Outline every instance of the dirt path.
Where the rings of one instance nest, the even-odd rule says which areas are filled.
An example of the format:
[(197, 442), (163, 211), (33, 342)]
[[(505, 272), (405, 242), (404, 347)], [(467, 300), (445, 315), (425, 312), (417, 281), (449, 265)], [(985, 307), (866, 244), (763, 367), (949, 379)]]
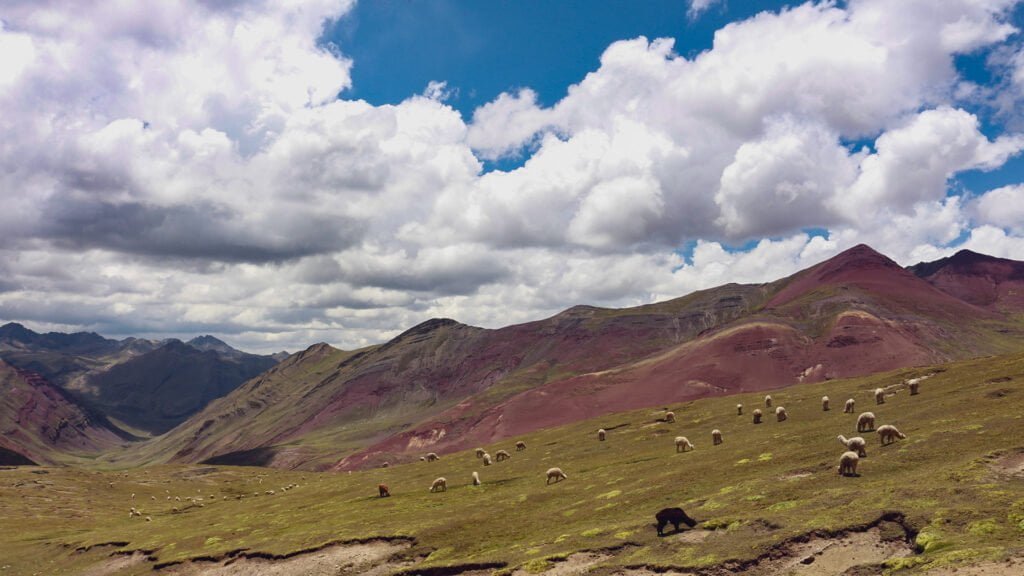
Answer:
[(334, 545), (317, 551), (278, 560), (258, 558), (242, 558), (230, 559), (215, 563), (195, 562), (171, 567), (160, 572), (177, 576), (294, 576), (385, 575), (406, 566), (406, 562), (395, 562), (390, 559), (410, 547), (410, 543), (376, 541), (367, 543)]

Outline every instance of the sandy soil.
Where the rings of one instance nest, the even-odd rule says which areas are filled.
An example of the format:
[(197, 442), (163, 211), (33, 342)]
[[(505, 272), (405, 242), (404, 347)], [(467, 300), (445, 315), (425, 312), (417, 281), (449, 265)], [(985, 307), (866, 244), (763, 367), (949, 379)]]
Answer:
[(321, 550), (281, 560), (271, 560), (256, 558), (241, 558), (214, 563), (194, 562), (169, 568), (160, 573), (184, 576), (332, 576), (361, 574), (384, 575), (404, 566), (405, 563), (390, 562), (390, 558), (409, 547), (409, 543), (376, 541), (362, 544), (346, 544), (331, 546)]
[[(607, 554), (585, 552), (570, 555), (566, 560), (555, 563), (553, 567), (542, 573), (546, 576), (573, 576), (586, 574), (592, 568), (603, 561), (608, 560), (611, 556)], [(517, 569), (512, 576), (529, 576), (533, 573), (531, 573), (523, 569)]]
[(929, 576), (1019, 576), (1024, 573), (1024, 559), (1019, 558), (1000, 562), (985, 562), (969, 566), (955, 567), (945, 567), (925, 572)]
[(112, 576), (123, 570), (146, 563), (146, 555), (140, 552), (136, 552), (130, 555), (123, 555), (113, 556), (85, 570), (79, 576)]
[(1020, 477), (1024, 477), (1024, 449), (1018, 449), (1010, 454), (1001, 457), (993, 462), (992, 467), (998, 474)]
[(752, 575), (773, 575), (826, 576), (841, 574), (847, 570), (856, 566), (878, 564), (888, 559), (912, 555), (912, 549), (907, 543), (900, 541), (883, 541), (879, 529), (872, 529), (865, 532), (853, 533), (837, 538), (816, 538), (804, 543), (794, 545), (783, 558), (765, 560), (745, 572)]

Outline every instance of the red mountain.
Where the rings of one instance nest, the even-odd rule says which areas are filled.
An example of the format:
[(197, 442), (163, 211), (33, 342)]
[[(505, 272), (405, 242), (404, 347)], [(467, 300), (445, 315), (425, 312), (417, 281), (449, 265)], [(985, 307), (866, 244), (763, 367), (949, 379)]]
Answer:
[(912, 272), (940, 290), (961, 300), (975, 305), (1007, 312), (1024, 312), (1024, 262), (994, 257), (977, 253), (967, 250), (961, 250), (952, 256), (931, 262), (918, 264), (907, 269)]

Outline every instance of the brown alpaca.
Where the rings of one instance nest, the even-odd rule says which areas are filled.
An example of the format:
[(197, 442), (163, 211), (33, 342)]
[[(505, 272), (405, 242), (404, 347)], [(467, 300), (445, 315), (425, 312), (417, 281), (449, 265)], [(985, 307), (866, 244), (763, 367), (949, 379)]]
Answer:
[(517, 441), (515, 447), (516, 445), (516, 451), (521, 451), (526, 450), (526, 446), (525, 442), (521, 441)]
[(657, 532), (659, 536), (663, 536), (665, 527), (671, 523), (677, 532), (680, 530), (680, 524), (684, 523), (691, 528), (695, 526), (697, 522), (686, 514), (683, 509), (675, 507), (676, 508), (665, 508), (656, 513), (657, 527)]
[(379, 484), (378, 487), (379, 493), (379, 497), (389, 497), (390, 495), (388, 486), (384, 484)]

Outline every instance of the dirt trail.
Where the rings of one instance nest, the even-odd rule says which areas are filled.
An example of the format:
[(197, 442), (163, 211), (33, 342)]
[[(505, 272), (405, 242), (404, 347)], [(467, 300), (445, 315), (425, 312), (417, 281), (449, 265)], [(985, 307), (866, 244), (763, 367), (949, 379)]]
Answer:
[(244, 557), (224, 560), (215, 563), (195, 562), (169, 567), (160, 573), (178, 576), (316, 576), (365, 575), (384, 576), (409, 565), (402, 561), (391, 561), (392, 557), (409, 548), (410, 544), (406, 542), (375, 541), (366, 543), (342, 544), (327, 547), (317, 551), (279, 560)]
[[(603, 553), (584, 552), (570, 555), (565, 560), (555, 563), (553, 567), (541, 573), (546, 576), (574, 576), (587, 574), (592, 567), (612, 557), (611, 555)], [(513, 572), (513, 576), (532, 576), (533, 573), (521, 568)]]

